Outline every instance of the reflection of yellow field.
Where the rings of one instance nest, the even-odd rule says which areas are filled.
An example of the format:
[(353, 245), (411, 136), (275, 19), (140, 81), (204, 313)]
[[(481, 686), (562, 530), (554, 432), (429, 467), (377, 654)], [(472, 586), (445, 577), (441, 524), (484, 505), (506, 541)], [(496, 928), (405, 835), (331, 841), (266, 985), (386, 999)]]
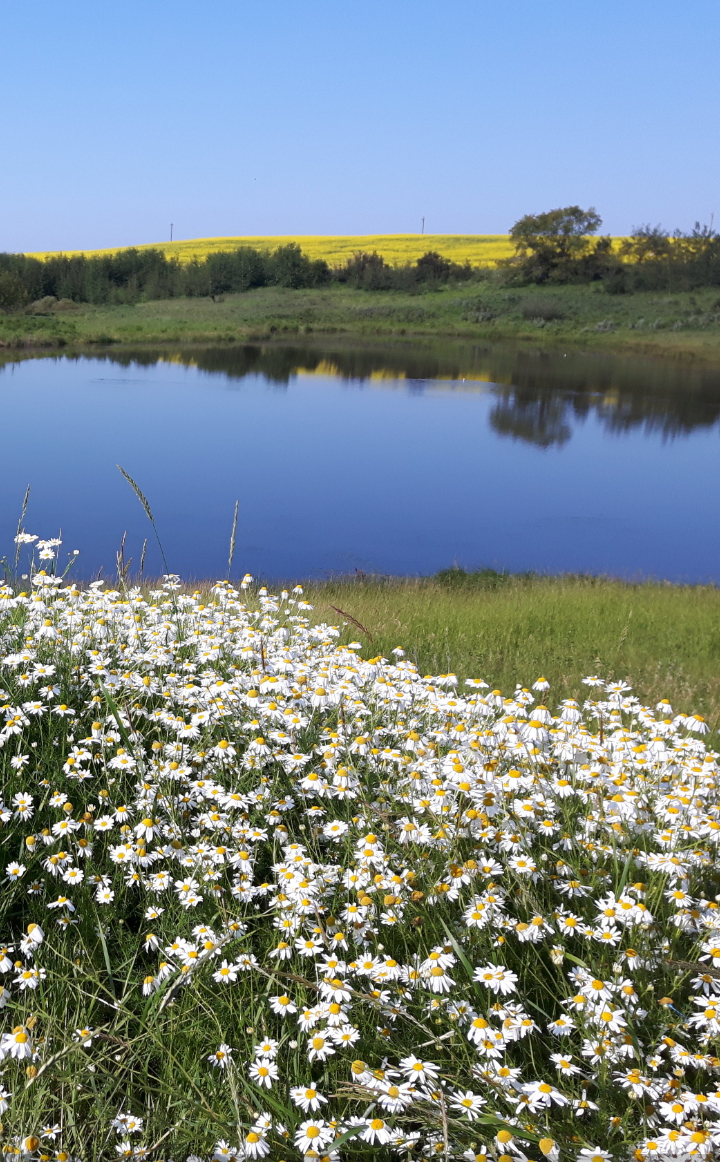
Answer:
[[(137, 247), (141, 250), (152, 246), (162, 250), (168, 257), (176, 257), (183, 263), (202, 258), (213, 252), (230, 250), (243, 245), (253, 246), (262, 249), (272, 249), (288, 243), (297, 243), (311, 259), (324, 258), (331, 266), (340, 265), (358, 251), (377, 252), (394, 265), (412, 262), (428, 251), (433, 250), (458, 263), (470, 262), (473, 266), (494, 266), (498, 259), (509, 257), (514, 252), (508, 235), (414, 235), (329, 236), (257, 236), (211, 238), (149, 244)], [(82, 254), (92, 256), (115, 253), (120, 247), (106, 250), (66, 251), (67, 255)], [(44, 260), (52, 255), (48, 251), (31, 255)]]
[[(470, 370), (456, 377), (445, 375), (437, 375), (430, 381), (435, 389), (445, 383), (454, 388), (462, 382), (488, 384), (505, 382), (487, 371)], [(339, 365), (330, 359), (321, 359), (315, 367), (307, 368), (298, 365), (292, 373), (299, 378), (308, 377), (316, 377), (343, 378), (343, 372)], [(385, 370), (377, 369), (361, 377), (365, 382), (381, 384), (388, 387), (394, 383), (403, 384), (408, 377), (406, 372), (390, 368)], [(179, 354), (162, 353), (158, 355), (158, 362), (168, 363), (190, 367), (199, 367), (199, 361), (187, 353)]]
[[(432, 390), (441, 390), (445, 387), (456, 389), (466, 382), (470, 385), (475, 384), (490, 384), (504, 382), (496, 376), (491, 376), (489, 372), (475, 370), (467, 372), (456, 377), (439, 374), (427, 381)], [(384, 387), (391, 387), (395, 384), (404, 387), (408, 377), (406, 371), (386, 370), (375, 370), (361, 377), (365, 383), (380, 384)], [(298, 377), (343, 377), (343, 372), (339, 366), (328, 360), (322, 360), (315, 368), (296, 367), (293, 373)]]

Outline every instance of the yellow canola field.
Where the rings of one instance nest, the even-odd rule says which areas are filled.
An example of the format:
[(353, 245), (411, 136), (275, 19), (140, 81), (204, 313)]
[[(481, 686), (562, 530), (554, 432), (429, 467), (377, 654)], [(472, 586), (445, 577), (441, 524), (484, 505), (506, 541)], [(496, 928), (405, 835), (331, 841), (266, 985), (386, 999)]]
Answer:
[[(412, 262), (430, 250), (438, 252), (444, 257), (459, 263), (468, 262), (477, 267), (492, 267), (501, 259), (512, 256), (513, 248), (508, 235), (383, 234), (360, 236), (251, 236), (208, 238), (146, 244), (138, 246), (139, 250), (154, 248), (160, 249), (169, 257), (176, 257), (184, 263), (203, 258), (214, 252), (231, 250), (241, 246), (251, 246), (261, 249), (273, 249), (289, 243), (297, 243), (311, 259), (324, 259), (332, 266), (342, 265), (357, 251), (378, 252), (393, 266)], [(116, 253), (126, 246), (101, 250), (65, 251), (67, 256), (82, 254), (88, 257)], [(40, 252), (30, 256), (45, 260), (60, 252)]]

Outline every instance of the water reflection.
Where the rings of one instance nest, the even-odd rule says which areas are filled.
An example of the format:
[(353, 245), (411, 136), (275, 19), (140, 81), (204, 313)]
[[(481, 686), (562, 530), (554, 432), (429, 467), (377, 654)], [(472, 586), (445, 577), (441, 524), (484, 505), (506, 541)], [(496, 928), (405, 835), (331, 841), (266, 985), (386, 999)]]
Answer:
[(577, 426), (593, 414), (607, 432), (616, 435), (637, 429), (669, 439), (718, 425), (720, 418), (720, 370), (662, 361), (583, 352), (557, 353), (447, 341), (400, 343), (362, 346), (326, 338), (301, 343), (232, 344), (224, 348), (156, 350), (108, 350), (97, 358), (122, 367), (152, 366), (160, 362), (173, 362), (234, 381), (260, 375), (279, 387), (288, 387), (297, 375), (325, 375), (351, 384), (420, 393), (427, 390), (488, 391), (498, 398), (489, 418), (495, 433), (546, 448), (567, 444)]
[(498, 434), (530, 442), (544, 448), (554, 445), (562, 446), (571, 438), (572, 430), (567, 420), (568, 405), (566, 400), (557, 397), (557, 393), (543, 392), (503, 391), (501, 400), (490, 412), (489, 423)]
[[(127, 532), (126, 556), (139, 560), (148, 531), (145, 514), (115, 466), (121, 462), (150, 498), (171, 569), (188, 576), (220, 576), (227, 567), (230, 518), (239, 500), (236, 568), (265, 578), (288, 579), (340, 572), (431, 573), (450, 564), (691, 579), (717, 578), (720, 559), (718, 446), (720, 371), (636, 359), (443, 342), (359, 343), (357, 339), (307, 336), (302, 343), (257, 343), (202, 349), (106, 350), (71, 356), (8, 360), (0, 378), (0, 411), (5, 431), (19, 434), (5, 441), (0, 459), (0, 553), (10, 550), (26, 485), (32, 486), (29, 520), (32, 530), (48, 536), (62, 526), (68, 546), (80, 548), (82, 576), (113, 569), (119, 543)], [(157, 573), (164, 567), (151, 540), (145, 569)]]

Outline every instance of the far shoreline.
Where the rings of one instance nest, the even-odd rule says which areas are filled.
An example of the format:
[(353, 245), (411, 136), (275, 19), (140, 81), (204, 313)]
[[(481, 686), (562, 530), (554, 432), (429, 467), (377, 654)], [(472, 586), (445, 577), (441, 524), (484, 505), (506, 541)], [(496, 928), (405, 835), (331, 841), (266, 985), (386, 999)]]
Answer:
[(699, 367), (720, 369), (720, 345), (656, 343), (617, 336), (612, 340), (567, 337), (547, 338), (541, 342), (534, 336), (521, 332), (515, 333), (489, 331), (482, 333), (443, 331), (432, 332), (386, 331), (369, 334), (365, 331), (339, 330), (317, 328), (306, 332), (290, 329), (279, 331), (253, 332), (229, 336), (225, 334), (194, 335), (186, 339), (162, 336), (144, 339), (139, 343), (128, 338), (118, 339), (104, 336), (72, 343), (62, 337), (43, 339), (30, 337), (8, 342), (0, 340), (0, 363), (45, 356), (92, 357), (123, 351), (132, 351), (161, 354), (173, 350), (193, 350), (234, 346), (271, 345), (279, 347), (294, 344), (311, 346), (322, 345), (324, 340), (349, 341), (363, 347), (406, 344), (436, 340), (463, 345), (480, 344), (484, 347), (520, 347), (529, 352), (557, 355), (562, 349), (570, 353), (632, 358)]
[(505, 289), (482, 283), (413, 295), (396, 292), (369, 292), (343, 288), (294, 290), (270, 287), (217, 299), (179, 298), (103, 306), (77, 304), (38, 315), (17, 312), (0, 315), (0, 361), (58, 353), (90, 355), (101, 350), (186, 348), (236, 345), (339, 342), (361, 346), (390, 343), (398, 345), (444, 343), (491, 346), (514, 345), (522, 349), (624, 356), (701, 367), (720, 367), (720, 303), (716, 288), (667, 295), (645, 292), (614, 297), (590, 286)]

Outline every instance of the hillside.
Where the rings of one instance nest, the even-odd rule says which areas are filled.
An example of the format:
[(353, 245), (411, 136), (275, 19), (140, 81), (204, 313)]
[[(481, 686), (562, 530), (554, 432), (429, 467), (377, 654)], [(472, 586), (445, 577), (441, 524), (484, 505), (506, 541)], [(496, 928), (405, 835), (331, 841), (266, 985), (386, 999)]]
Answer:
[[(340, 265), (358, 251), (376, 251), (393, 264), (412, 262), (431, 249), (458, 263), (470, 262), (473, 266), (493, 266), (497, 260), (511, 256), (512, 250), (508, 235), (383, 234), (360, 236), (249, 236), (206, 238), (142, 244), (137, 249), (159, 248), (168, 256), (175, 256), (183, 263), (203, 258), (209, 253), (232, 250), (243, 245), (271, 249), (289, 243), (297, 243), (311, 259), (325, 259), (331, 266)], [(63, 253), (91, 256), (113, 253), (125, 247), (100, 250), (68, 251)], [(51, 252), (38, 252), (31, 256), (43, 259), (51, 257)]]

